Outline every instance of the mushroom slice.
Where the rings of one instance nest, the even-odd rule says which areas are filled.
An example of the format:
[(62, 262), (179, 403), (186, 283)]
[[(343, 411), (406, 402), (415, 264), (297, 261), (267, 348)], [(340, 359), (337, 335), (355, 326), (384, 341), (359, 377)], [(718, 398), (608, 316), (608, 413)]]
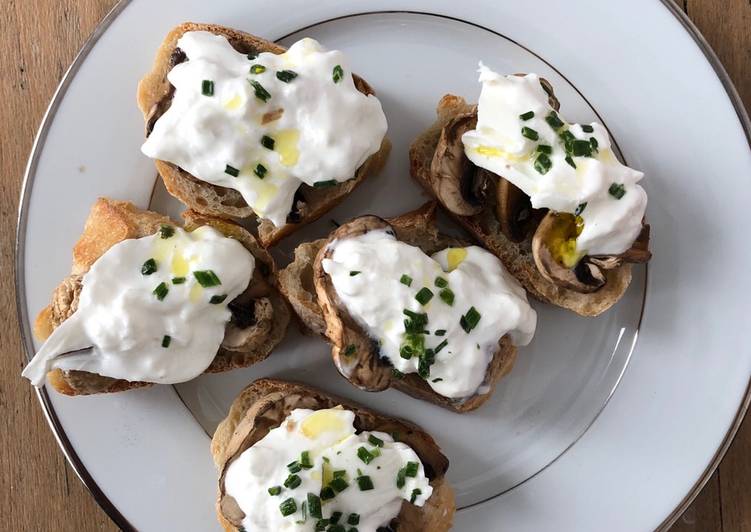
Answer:
[(599, 265), (590, 262), (588, 257), (580, 258), (575, 253), (575, 241), (577, 234), (576, 220), (573, 214), (549, 212), (543, 219), (533, 236), (532, 245), (533, 258), (540, 273), (547, 279), (558, 286), (582, 293), (590, 293), (598, 290), (605, 284), (606, 279)]
[(461, 139), (462, 135), (476, 126), (477, 118), (477, 113), (474, 109), (472, 112), (458, 115), (451, 120), (442, 130), (431, 164), (431, 177), (437, 197), (447, 209), (458, 215), (467, 216), (478, 214), (483, 208), (482, 203), (478, 201), (472, 201), (464, 193), (473, 190), (475, 167), (465, 155), (463, 143)]
[(496, 189), (496, 214), (502, 232), (510, 241), (518, 243), (523, 241), (532, 229), (539, 217), (534, 215), (537, 211), (532, 208), (530, 198), (524, 192), (509, 181), (500, 177)]

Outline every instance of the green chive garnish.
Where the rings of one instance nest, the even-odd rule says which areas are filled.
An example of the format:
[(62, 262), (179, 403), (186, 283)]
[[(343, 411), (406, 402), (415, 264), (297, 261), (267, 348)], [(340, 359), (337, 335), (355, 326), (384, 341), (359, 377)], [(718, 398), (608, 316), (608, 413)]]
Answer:
[(526, 121), (534, 117), (535, 116), (533, 111), (529, 111), (520, 115), (519, 114), (519, 118), (524, 121)]
[(254, 170), (254, 174), (261, 179), (263, 179), (267, 173), (267, 168), (263, 165), (259, 163), (260, 164), (257, 164)]
[(293, 489), (299, 486), (302, 482), (299, 476), (295, 474), (290, 474), (284, 482), (284, 485), (286, 488)]
[(164, 348), (168, 348), (171, 342), (171, 336), (167, 335), (164, 335), (162, 340), (161, 345)]
[(406, 471), (406, 476), (413, 478), (415, 478), (417, 475), (419, 468), (419, 464), (416, 462), (409, 461), (406, 465), (405, 469)]
[(339, 511), (334, 511), (331, 515), (329, 519), (330, 524), (337, 524), (341, 518), (343, 514)]
[(328, 485), (338, 493), (344, 491), (349, 485), (343, 477), (334, 477)]
[(447, 340), (443, 340), (442, 342), (438, 344), (439, 345), (434, 348), (434, 351), (436, 354), (440, 352), (443, 348), (445, 348), (447, 344)]
[(548, 155), (552, 154), (552, 146), (548, 145), (541, 144), (536, 147), (536, 151), (540, 153), (543, 153)]
[(199, 270), (192, 273), (201, 286), (205, 288), (221, 285), (220, 279), (218, 277), (212, 270)]
[(414, 488), (416, 489), (413, 489), (410, 500), (410, 503), (414, 503), (415, 502), (417, 497), (422, 493), (420, 489), (418, 488)]
[(444, 329), (439, 329), (434, 332), (434, 335), (439, 336), (443, 336), (445, 335), (447, 331)]
[(481, 318), (481, 314), (472, 306), (467, 312), (466, 314), (461, 317), (460, 322), (461, 327), (468, 333), (477, 325)]
[(255, 95), (256, 97), (266, 103), (271, 97), (270, 93), (258, 82), (254, 80), (250, 81), (250, 82), (254, 89)]
[(300, 472), (302, 468), (301, 464), (297, 461), (294, 461), (287, 465), (287, 467), (289, 472), (292, 473), (296, 473)]
[(415, 296), (415, 299), (422, 305), (426, 305), (432, 298), (434, 294), (429, 288), (424, 287), (419, 290)]
[(585, 140), (581, 140), (577, 139), (572, 142), (572, 152), (574, 156), (578, 156), (591, 157), (592, 153), (592, 148), (591, 143)]
[(320, 494), (320, 499), (325, 501), (334, 498), (336, 495), (332, 487), (327, 486), (323, 488), (322, 487)]
[(311, 460), (309, 451), (303, 451), (301, 454), (300, 463), (301, 467), (307, 469), (313, 468), (313, 464)]
[(374, 457), (365, 447), (361, 446), (362, 447), (359, 447), (357, 451), (357, 455), (360, 459), (362, 461), (366, 464), (369, 464), (374, 458)]
[(214, 82), (211, 80), (203, 80), (202, 83), (202, 94), (205, 96), (213, 96), (214, 94)]
[(452, 290), (448, 288), (440, 290), (439, 295), (440, 299), (445, 303), (450, 306), (452, 306), (454, 301), (454, 294)]
[(169, 289), (166, 284), (162, 281), (153, 291), (153, 293), (157, 298), (160, 301), (164, 300), (168, 293)]
[(400, 489), (404, 487), (406, 480), (406, 468), (402, 468), (398, 471), (396, 481), (396, 486)]
[(275, 141), (272, 137), (265, 135), (263, 135), (260, 142), (262, 146), (270, 150), (274, 150), (275, 145)]
[(332, 74), (332, 76), (334, 83), (338, 83), (342, 79), (344, 75), (344, 71), (340, 65), (336, 65), (333, 69)]
[(551, 111), (545, 118), (545, 121), (550, 125), (552, 129), (556, 131), (561, 128), (564, 124), (559, 118), (555, 111)]
[(448, 282), (445, 278), (439, 277), (437, 277), (434, 282), (435, 286), (440, 288), (444, 288), (448, 286)]
[(343, 353), (345, 357), (353, 356), (356, 352), (356, 346), (353, 344), (349, 344), (345, 349)]
[(282, 70), (276, 72), (276, 76), (279, 80), (283, 82), (288, 83), (297, 77), (297, 73), (291, 70)]
[(392, 368), (392, 377), (398, 380), (402, 379), (404, 376), (404, 374), (402, 372), (395, 368)]
[(154, 258), (150, 258), (143, 263), (141, 270), (142, 275), (151, 275), (157, 271), (157, 264)]
[(319, 519), (322, 518), (321, 502), (320, 497), (312, 493), (307, 493), (307, 500), (308, 512), (311, 517)]
[(552, 162), (550, 158), (545, 154), (541, 153), (536, 159), (534, 163), (534, 167), (539, 173), (543, 175), (549, 171), (552, 166)]
[(276, 496), (280, 494), (282, 490), (281, 486), (275, 486), (268, 488), (268, 493), (272, 496)]
[(590, 145), (593, 150), (597, 150), (599, 146), (598, 142), (595, 137), (590, 137), (589, 141), (590, 143)]
[(346, 476), (346, 470), (337, 470), (332, 473), (333, 478), (342, 478)]
[(315, 527), (315, 532), (325, 532), (329, 524), (329, 520), (327, 519), (320, 519), (316, 522)]
[(280, 504), (279, 508), (281, 513), (285, 517), (295, 513), (297, 510), (297, 504), (293, 498), (288, 498)]
[(363, 491), (373, 490), (374, 486), (370, 476), (365, 475), (359, 476), (356, 480), (360, 490)]
[(228, 164), (227, 164), (225, 168), (225, 173), (234, 177), (238, 177), (239, 173), (239, 169), (236, 168)]
[(314, 183), (313, 186), (316, 188), (326, 188), (334, 186), (335, 186), (339, 183), (337, 181), (332, 179), (332, 180), (319, 181)]
[(576, 165), (572, 157), (567, 155), (565, 159), (566, 163), (567, 163), (572, 167), (575, 169), (576, 169)]
[(539, 139), (539, 135), (537, 131), (526, 126), (521, 129), (521, 135), (531, 140), (535, 141)]
[(582, 202), (584, 203), (580, 203), (575, 210), (574, 215), (577, 216), (581, 215), (582, 211), (583, 212), (587, 205), (587, 202)]
[(435, 378), (434, 380), (433, 378), (431, 382), (436, 383), (443, 381), (443, 378)]
[(400, 282), (408, 287), (411, 286), (413, 280), (409, 275), (405, 274), (403, 274), (400, 279)]
[(160, 226), (159, 232), (162, 239), (167, 239), (171, 238), (174, 234), (175, 233), (175, 229), (173, 226), (164, 224)]
[(581, 129), (584, 131), (582, 132), (591, 133), (595, 130), (594, 129), (591, 125), (581, 125)]
[(404, 320), (405, 332), (419, 334), (424, 333), (424, 329), (428, 322), (428, 318), (427, 314), (414, 312), (406, 309), (402, 311), (409, 318)]
[(418, 375), (424, 379), (428, 378), (430, 374), (430, 368), (435, 361), (435, 352), (431, 349), (426, 349), (420, 358), (418, 364)]
[(253, 74), (260, 74), (266, 71), (266, 67), (262, 65), (258, 64), (255, 64), (250, 67), (250, 72)]
[(350, 525), (358, 525), (360, 520), (360, 515), (356, 513), (352, 513), (348, 516), (347, 523)]
[(383, 447), (384, 443), (384, 441), (378, 438), (371, 434), (368, 437), (368, 442), (372, 445), (376, 447)]
[(411, 346), (407, 345), (403, 345), (400, 349), (400, 357), (408, 360), (411, 359), (414, 354), (414, 351)]
[(618, 184), (614, 183), (609, 186), (608, 193), (617, 199), (621, 199), (624, 196), (626, 192), (625, 188), (623, 184)]
[(214, 295), (210, 298), (209, 303), (212, 304), (220, 304), (226, 300), (227, 296), (227, 294), (223, 294), (221, 295)]
[(186, 282), (186, 278), (184, 277), (175, 277), (171, 279), (172, 283), (176, 285), (183, 284)]
[(567, 153), (570, 153), (572, 149), (574, 140), (577, 140), (570, 130), (564, 130), (559, 136), (564, 144), (564, 147)]
[(361, 273), (361, 271), (350, 271), (350, 276), (355, 276)]

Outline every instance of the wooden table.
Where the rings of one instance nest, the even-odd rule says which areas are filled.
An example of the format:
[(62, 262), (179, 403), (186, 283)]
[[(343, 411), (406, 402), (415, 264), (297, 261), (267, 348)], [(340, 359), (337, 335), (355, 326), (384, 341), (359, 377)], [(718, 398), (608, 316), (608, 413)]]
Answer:
[[(0, 60), (3, 74), (0, 78), (0, 130), (3, 134), (0, 156), (0, 227), (4, 228), (1, 241), (0, 310), (0, 343), (5, 351), (0, 366), (0, 529), (14, 531), (37, 530), (69, 530), (74, 531), (112, 530), (116, 528), (87, 492), (60, 452), (29, 384), (19, 376), (25, 361), (17, 329), (13, 281), (13, 250), (17, 205), (23, 172), (35, 133), (51, 96), (63, 74), (86, 38), (117, 0), (3, 0), (0, 9)], [(723, 463), (693, 504), (672, 529), (676, 532), (751, 531), (751, 421), (746, 420)], [(747, 0), (682, 0), (679, 4), (702, 31), (726, 67), (747, 106), (751, 110), (751, 2)]]

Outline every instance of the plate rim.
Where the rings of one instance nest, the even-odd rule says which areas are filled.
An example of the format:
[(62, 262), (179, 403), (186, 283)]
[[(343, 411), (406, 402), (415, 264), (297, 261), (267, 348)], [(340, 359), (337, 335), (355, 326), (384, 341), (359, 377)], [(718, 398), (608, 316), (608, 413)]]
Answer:
[[(14, 260), (15, 272), (14, 281), (17, 316), (21, 340), (27, 359), (34, 352), (26, 303), (24, 257), (29, 204), (40, 153), (57, 110), (67, 89), (83, 62), (101, 37), (122, 11), (130, 4), (132, 0), (119, 0), (96, 26), (72, 61), (58, 85), (43, 116), (33, 142), (21, 185), (14, 250)], [(97, 503), (119, 528), (126, 530), (136, 530), (104, 493), (88, 471), (69, 440), (58, 418), (45, 387), (34, 389), (46, 419), (60, 448), (73, 470)], [(670, 0), (660, 0), (664, 7), (673, 15), (692, 38), (720, 81), (732, 105), (751, 149), (751, 121), (738, 92), (723, 65), (707, 41), (685, 12)], [(692, 503), (722, 461), (734, 439), (751, 403), (751, 380), (749, 380), (744, 396), (728, 429), (708, 465), (681, 501), (656, 529), (660, 531), (669, 529)]]

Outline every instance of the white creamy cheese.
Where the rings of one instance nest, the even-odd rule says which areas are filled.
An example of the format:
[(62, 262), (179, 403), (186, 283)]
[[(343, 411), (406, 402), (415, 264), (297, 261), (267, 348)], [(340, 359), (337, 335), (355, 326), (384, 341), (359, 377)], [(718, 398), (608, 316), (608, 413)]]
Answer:
[(301, 184), (325, 186), (350, 179), (370, 155), (378, 151), (387, 128), (386, 118), (377, 97), (363, 95), (355, 87), (347, 60), (340, 51), (326, 51), (316, 40), (305, 38), (295, 43), (284, 54), (262, 53), (252, 59), (234, 50), (225, 37), (202, 31), (186, 32), (176, 44), (187, 55), (187, 61), (176, 65), (167, 76), (175, 91), (170, 107), (157, 121), (142, 150), (147, 156), (176, 164), (196, 177), (213, 184), (238, 190), (255, 213), (279, 226), (284, 224), (291, 209), (294, 194)]
[[(248, 287), (254, 268), (254, 258), (240, 243), (205, 225), (191, 232), (164, 225), (155, 235), (121, 241), (105, 252), (83, 277), (77, 310), (55, 329), (22, 373), (35, 385), (42, 386), (47, 372), (55, 368), (66, 370), (81, 370), (119, 379), (160, 383), (175, 383), (190, 380), (203, 372), (215, 357), (231, 315), (227, 305)], [(80, 354), (60, 355), (90, 346), (95, 349)]]
[[(480, 80), (482, 87), (478, 105), (478, 119), (476, 129), (465, 133), (462, 138), (467, 156), (473, 163), (507, 179), (528, 195), (534, 208), (548, 208), (554, 211), (580, 214), (584, 222), (583, 229), (577, 238), (578, 255), (614, 255), (626, 252), (640, 233), (647, 202), (646, 191), (637, 183), (644, 174), (621, 164), (614, 155), (607, 131), (601, 124), (570, 124), (553, 110), (536, 74), (501, 76), (480, 63)], [(562, 135), (571, 135), (569, 145), (571, 150), (567, 153)], [(549, 146), (552, 153), (540, 153), (539, 145)]]
[[(420, 373), (434, 390), (445, 397), (461, 399), (487, 390), (482, 388), (488, 365), (498, 348), (499, 339), (507, 333), (515, 345), (525, 345), (530, 342), (536, 328), (536, 313), (529, 305), (523, 288), (504, 268), (498, 258), (479, 247), (447, 248), (430, 257), (419, 248), (397, 240), (389, 230), (374, 230), (361, 235), (332, 242), (333, 254), (321, 264), (329, 275), (338, 296), (349, 312), (380, 345), (380, 354), (402, 373)], [(433, 364), (429, 361), (431, 351), (434, 355)]]
[[(389, 434), (378, 432), (354, 432), (354, 412), (338, 407), (320, 410), (294, 409), (282, 424), (245, 451), (228, 466), (224, 480), (226, 493), (234, 498), (246, 516), (242, 524), (246, 530), (255, 532), (300, 531), (313, 531), (319, 519), (330, 519), (335, 512), (341, 512), (338, 522), (346, 531), (354, 527), (360, 532), (375, 532), (378, 527), (386, 525), (397, 515), (405, 499), (421, 507), (433, 492), (421, 462), (416, 453), (406, 444), (394, 441)], [(320, 515), (316, 510), (316, 500), (320, 501)]]

